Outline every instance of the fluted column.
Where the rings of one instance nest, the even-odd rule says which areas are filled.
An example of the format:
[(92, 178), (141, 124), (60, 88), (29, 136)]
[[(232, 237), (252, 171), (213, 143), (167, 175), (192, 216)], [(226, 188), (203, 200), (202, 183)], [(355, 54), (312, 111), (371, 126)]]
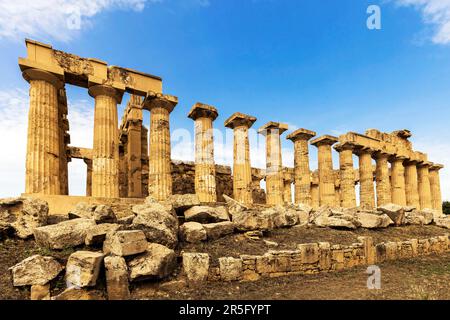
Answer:
[(60, 171), (60, 150), (61, 146), (60, 139), (61, 135), (59, 126), (58, 90), (63, 87), (63, 83), (54, 75), (48, 72), (35, 69), (28, 69), (23, 72), (23, 76), (30, 84), (30, 105), (28, 119), (27, 154), (26, 155), (26, 180), (25, 193), (37, 193), (55, 195), (61, 194)]
[(318, 209), (320, 206), (320, 200), (319, 189), (319, 185), (317, 184), (312, 184), (311, 187), (311, 205), (314, 209)]
[(373, 177), (372, 154), (371, 150), (367, 149), (361, 149), (356, 152), (359, 157), (359, 164), (360, 186), (360, 208), (372, 210), (375, 206), (375, 195)]
[(283, 180), (283, 198), (285, 203), (290, 204), (292, 203), (292, 192), (293, 174), (287, 169), (285, 169)]
[(217, 202), (214, 152), (213, 121), (217, 118), (218, 113), (215, 107), (200, 103), (196, 103), (189, 112), (188, 117), (195, 121), (195, 191), (201, 202)]
[(406, 206), (406, 202), (405, 179), (405, 171), (403, 163), (406, 157), (394, 156), (391, 160), (391, 180), (392, 198), (392, 202), (397, 205)]
[(405, 179), (406, 199), (406, 203), (408, 206), (412, 206), (416, 208), (420, 208), (420, 201), (418, 187), (418, 181), (417, 162), (413, 161), (405, 160), (404, 164), (405, 168)]
[(294, 143), (294, 169), (295, 199), (295, 204), (302, 204), (310, 205), (312, 204), (311, 193), (311, 175), (309, 161), (309, 146), (308, 141), (316, 135), (316, 132), (305, 129), (298, 129), (286, 137)]
[(431, 194), (432, 209), (436, 210), (441, 214), (443, 214), (442, 201), (439, 172), (444, 166), (439, 164), (433, 164), (429, 169), (429, 175)]
[(128, 197), (133, 197), (137, 198), (142, 197), (142, 155), (141, 157), (142, 148), (141, 144), (142, 140), (141, 132), (142, 128), (142, 101), (140, 97), (133, 95), (131, 95), (129, 103), (129, 110), (127, 115), (127, 142), (126, 146), (127, 150), (126, 152), (127, 162)]
[(377, 202), (377, 206), (381, 206), (392, 202), (390, 175), (388, 163), (389, 155), (385, 153), (381, 152), (377, 152), (375, 155), (376, 165), (376, 184)]
[(433, 207), (431, 195), (431, 191), (429, 175), (429, 169), (432, 163), (428, 162), (423, 162), (418, 165), (418, 186), (419, 190), (420, 208), (423, 209), (432, 209)]
[(176, 97), (152, 93), (149, 93), (144, 102), (144, 107), (150, 111), (150, 131), (149, 164), (149, 180), (148, 184), (149, 190), (149, 195), (159, 201), (167, 199), (172, 193), (171, 157), (170, 131), (169, 116), (179, 101)]
[(353, 152), (354, 146), (350, 144), (339, 144), (334, 147), (339, 153), (340, 169), (340, 186), (341, 202), (341, 206), (345, 208), (349, 208), (356, 207), (355, 180), (355, 173), (353, 163)]
[(332, 157), (332, 151), (331, 146), (339, 140), (335, 137), (327, 135), (315, 139), (310, 143), (318, 148), (318, 164), (319, 184), (319, 188), (320, 206), (327, 205), (334, 206), (335, 202), (335, 186)]
[(254, 117), (240, 113), (235, 113), (224, 122), (225, 127), (232, 129), (234, 134), (233, 159), (233, 196), (235, 200), (245, 204), (253, 204), (252, 185), (252, 177), (250, 157), (250, 152), (248, 130), (257, 119)]
[(94, 162), (90, 159), (83, 159), (85, 163), (87, 168), (86, 171), (86, 196), (92, 196), (92, 162)]
[(112, 87), (104, 85), (96, 85), (89, 88), (89, 94), (95, 98), (94, 127), (93, 159), (92, 176), (92, 197), (99, 197), (115, 198), (119, 197), (119, 148), (118, 125), (117, 104), (121, 102), (122, 93)]
[(70, 144), (69, 126), (69, 122), (67, 118), (67, 112), (68, 114), (67, 105), (67, 100), (65, 88), (64, 87), (58, 90), (59, 114), (59, 123), (60, 135), (59, 139), (60, 149), (59, 158), (60, 162), (60, 166), (59, 170), (60, 174), (60, 187), (62, 195), (69, 195), (68, 180), (68, 164), (69, 160), (67, 156), (67, 145)]
[(284, 184), (283, 186), (282, 167), (282, 159), (280, 135), (288, 129), (288, 125), (275, 122), (269, 122), (258, 130), (259, 133), (266, 136), (266, 180), (267, 204), (272, 205), (281, 205), (284, 203), (283, 194)]

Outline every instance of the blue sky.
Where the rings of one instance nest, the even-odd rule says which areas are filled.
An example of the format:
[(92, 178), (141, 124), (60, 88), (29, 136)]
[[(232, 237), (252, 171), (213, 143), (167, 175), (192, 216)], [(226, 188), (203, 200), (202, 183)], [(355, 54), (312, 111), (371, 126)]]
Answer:
[[(0, 134), (7, 137), (6, 148), (18, 151), (0, 160), (1, 181), (0, 195), (18, 194), (23, 191), (24, 151), (28, 84), (21, 78), (16, 58), (25, 55), (24, 37), (28, 37), (51, 44), (56, 48), (86, 57), (96, 57), (114, 65), (132, 68), (163, 77), (164, 92), (179, 97), (179, 103), (171, 117), (172, 131), (182, 128), (192, 131), (193, 123), (186, 116), (191, 106), (198, 101), (217, 106), (220, 115), (215, 124), (224, 134), (223, 121), (236, 110), (258, 117), (255, 129), (268, 121), (288, 122), (292, 128), (302, 127), (326, 134), (338, 135), (350, 131), (362, 132), (372, 127), (388, 132), (405, 128), (412, 130), (415, 149), (428, 153), (431, 161), (448, 164), (449, 168), (441, 172), (444, 198), (450, 199), (449, 169), (450, 139), (448, 124), (450, 117), (450, 0), (396, 0), (386, 1), (344, 0), (165, 0), (158, 1), (124, 0), (62, 2), (58, 0), (44, 0), (25, 8), (20, 0), (14, 2), (0, 0), (0, 99)], [(93, 101), (86, 90), (69, 86), (68, 91), (72, 144), (91, 146)], [(382, 30), (370, 30), (366, 27), (367, 7), (373, 4), (381, 6)], [(70, 10), (77, 7), (82, 17), (79, 31), (67, 29), (65, 6), (68, 2)], [(85, 188), (76, 186), (84, 171), (83, 163), (71, 164), (72, 188), (74, 195)], [(292, 163), (292, 143), (284, 141), (286, 166)], [(186, 145), (174, 153), (178, 158), (192, 158)], [(316, 148), (311, 148), (311, 166), (315, 168)], [(254, 165), (262, 165), (260, 156), (255, 150)], [(20, 13), (36, 10), (31, 18)], [(230, 164), (230, 156), (217, 161)], [(143, 120), (148, 124), (148, 114)]]

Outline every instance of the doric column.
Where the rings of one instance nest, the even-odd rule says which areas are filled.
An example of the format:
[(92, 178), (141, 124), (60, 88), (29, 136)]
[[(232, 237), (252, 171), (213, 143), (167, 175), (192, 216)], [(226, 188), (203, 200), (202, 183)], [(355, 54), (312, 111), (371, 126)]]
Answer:
[(121, 102), (122, 96), (122, 92), (110, 86), (102, 85), (96, 85), (89, 88), (89, 94), (95, 98), (94, 129), (92, 187), (92, 197), (99, 197), (115, 198), (119, 197), (119, 148), (118, 125), (117, 104)]
[(27, 154), (26, 155), (26, 182), (25, 193), (32, 193), (51, 194), (56, 195), (61, 194), (60, 171), (60, 164), (61, 134), (59, 126), (59, 117), (58, 90), (63, 87), (63, 82), (59, 80), (56, 76), (50, 73), (36, 69), (28, 69), (23, 72), (23, 76), (30, 84), (30, 105), (28, 119)]
[(148, 145), (148, 129), (144, 126), (142, 126), (141, 129), (141, 179), (142, 185), (141, 189), (142, 197), (147, 197), (148, 195), (148, 178), (149, 166)]
[(389, 167), (388, 164), (389, 154), (381, 152), (377, 152), (374, 156), (376, 161), (376, 181), (377, 203), (378, 207), (392, 202), (391, 188)]
[(254, 117), (240, 113), (235, 113), (224, 122), (225, 127), (233, 129), (234, 137), (233, 170), (233, 196), (235, 200), (245, 204), (253, 204), (252, 185), (252, 177), (250, 157), (250, 152), (248, 130), (254, 123), (257, 119)]
[(266, 136), (266, 182), (267, 204), (272, 205), (284, 204), (283, 195), (283, 189), (284, 189), (282, 173), (282, 159), (280, 135), (288, 129), (288, 125), (275, 122), (269, 122), (258, 130), (259, 133)]
[(405, 160), (404, 164), (405, 168), (405, 181), (406, 199), (406, 203), (408, 206), (412, 206), (416, 208), (420, 208), (420, 201), (418, 187), (418, 181), (417, 162), (410, 160)]
[(142, 197), (142, 166), (141, 153), (142, 149), (141, 142), (142, 139), (141, 134), (143, 115), (142, 114), (142, 100), (140, 96), (131, 95), (130, 97), (126, 122), (127, 126), (127, 138), (126, 151), (127, 163), (128, 197), (133, 197), (137, 198)]
[(294, 180), (293, 178), (293, 174), (292, 169), (285, 168), (283, 176), (283, 198), (285, 203), (290, 204), (292, 203), (292, 184)]
[(170, 114), (178, 103), (178, 99), (173, 96), (157, 94), (149, 92), (144, 102), (144, 108), (150, 110), (150, 137), (149, 160), (149, 195), (159, 201), (162, 201), (172, 194), (171, 156), (170, 132), (169, 117)]
[(360, 187), (360, 208), (372, 210), (375, 206), (375, 195), (373, 178), (372, 151), (369, 149), (363, 148), (356, 151), (359, 158), (359, 165)]
[(341, 206), (345, 208), (349, 208), (356, 207), (355, 180), (355, 173), (353, 163), (353, 154), (354, 146), (350, 144), (346, 143), (344, 144), (338, 144), (333, 148), (339, 153), (340, 169), (340, 186), (341, 202)]
[(86, 181), (86, 196), (92, 196), (92, 165), (93, 161), (90, 159), (83, 159), (85, 163), (87, 168)]
[(311, 205), (311, 175), (309, 161), (309, 146), (308, 141), (316, 135), (316, 132), (305, 129), (298, 129), (286, 137), (288, 139), (294, 142), (294, 173), (295, 195), (295, 204), (302, 204)]
[(67, 147), (70, 143), (69, 126), (69, 122), (67, 118), (68, 109), (67, 108), (67, 100), (65, 88), (64, 87), (58, 90), (59, 114), (59, 120), (60, 138), (59, 136), (60, 149), (59, 158), (60, 162), (60, 166), (59, 170), (60, 174), (60, 185), (61, 193), (59, 194), (65, 195), (69, 195), (68, 180), (68, 164), (69, 160), (67, 154)]
[(429, 176), (431, 193), (432, 207), (433, 209), (438, 211), (441, 214), (443, 214), (442, 201), (439, 172), (444, 166), (440, 164), (433, 164), (429, 169)]
[(406, 202), (405, 179), (405, 171), (403, 163), (406, 157), (397, 156), (391, 157), (391, 181), (392, 199), (392, 203), (403, 206), (406, 206)]
[(311, 187), (311, 205), (314, 209), (318, 209), (320, 206), (319, 186), (318, 184), (312, 184)]
[(318, 164), (319, 184), (319, 188), (320, 206), (327, 205), (333, 206), (335, 203), (335, 185), (333, 168), (332, 155), (332, 151), (331, 146), (338, 141), (338, 138), (328, 135), (324, 135), (312, 141), (310, 143), (318, 148)]
[(420, 208), (423, 209), (432, 209), (433, 207), (431, 195), (431, 191), (429, 175), (429, 170), (431, 163), (427, 161), (419, 164), (418, 167), (418, 186), (419, 190)]
[(214, 152), (213, 121), (217, 118), (218, 113), (215, 107), (200, 103), (196, 103), (189, 112), (188, 117), (195, 121), (195, 191), (201, 202), (217, 202), (216, 187)]

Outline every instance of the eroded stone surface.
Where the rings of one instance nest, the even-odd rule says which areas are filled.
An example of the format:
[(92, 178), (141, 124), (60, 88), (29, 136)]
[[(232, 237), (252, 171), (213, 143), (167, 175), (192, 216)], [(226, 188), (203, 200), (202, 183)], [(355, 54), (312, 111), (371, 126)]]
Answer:
[(123, 257), (115, 256), (109, 256), (104, 258), (105, 269), (106, 273), (106, 279), (108, 298), (110, 300), (126, 300), (130, 298), (130, 295), (128, 279), (128, 270), (126, 262)]
[(66, 267), (66, 281), (68, 287), (90, 287), (95, 286), (97, 281), (104, 255), (100, 252), (82, 251), (78, 251), (70, 255)]
[(186, 221), (192, 221), (202, 223), (212, 223), (224, 221), (228, 221), (229, 217), (228, 213), (225, 207), (221, 206), (217, 207), (199, 206), (194, 206), (184, 212), (184, 214)]
[(179, 230), (180, 237), (183, 241), (191, 243), (196, 243), (207, 240), (207, 232), (202, 224), (201, 224), (197, 222), (187, 222), (180, 226), (180, 232)]
[(187, 277), (189, 281), (203, 281), (207, 280), (209, 269), (209, 263), (210, 259), (209, 254), (205, 253), (183, 253), (182, 256), (183, 266), (183, 270)]
[(137, 254), (145, 252), (148, 244), (145, 235), (142, 231), (138, 230), (131, 230), (129, 231), (119, 231), (112, 233), (108, 233), (105, 240), (103, 244), (103, 252), (106, 254), (110, 254), (120, 256), (128, 256)]
[(174, 251), (166, 247), (166, 246), (155, 243), (149, 243), (146, 252), (134, 258), (128, 262), (130, 280), (133, 281), (148, 279), (161, 279), (170, 275), (176, 266), (176, 255)]
[(27, 258), (22, 261), (9, 269), (12, 273), (13, 283), (14, 286), (37, 285), (46, 285), (50, 281), (54, 279), (64, 268), (55, 258), (46, 256), (36, 255)]

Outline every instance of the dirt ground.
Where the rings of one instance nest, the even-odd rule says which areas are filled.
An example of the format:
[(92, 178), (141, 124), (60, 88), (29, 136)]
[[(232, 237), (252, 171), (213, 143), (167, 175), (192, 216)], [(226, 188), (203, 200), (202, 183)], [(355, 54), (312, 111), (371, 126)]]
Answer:
[[(132, 299), (139, 299), (429, 299), (433, 298), (450, 299), (450, 254), (438, 257), (434, 256), (418, 258), (414, 260), (389, 262), (380, 266), (382, 270), (382, 291), (369, 291), (366, 287), (367, 275), (363, 267), (336, 273), (266, 279), (250, 283), (208, 283), (198, 287), (188, 287), (177, 284), (165, 287), (165, 291), (156, 288), (158, 284), (150, 282), (132, 284)], [(251, 240), (240, 234), (233, 234), (218, 240), (200, 244), (181, 244), (177, 251), (183, 250), (210, 253), (214, 265), (219, 257), (228, 256), (237, 257), (241, 254), (262, 254), (271, 249), (294, 249), (298, 243), (325, 241), (335, 244), (350, 244), (356, 242), (358, 236), (373, 236), (375, 243), (386, 241), (397, 241), (414, 238), (421, 239), (445, 234), (448, 230), (433, 226), (403, 226), (371, 231), (363, 229), (349, 231), (312, 227), (297, 227), (272, 231), (259, 240)], [(84, 249), (91, 250), (93, 249), (80, 247), (61, 251), (53, 251), (38, 247), (33, 240), (6, 239), (0, 241), (0, 300), (11, 299), (29, 299), (29, 287), (17, 288), (13, 287), (9, 268), (26, 258), (35, 254), (55, 256), (64, 266), (71, 252)], [(56, 295), (65, 288), (63, 273), (51, 282), (52, 295)], [(99, 277), (99, 290), (105, 290), (104, 270)], [(267, 244), (264, 240), (278, 243), (277, 247)], [(179, 268), (174, 275), (179, 273)]]

